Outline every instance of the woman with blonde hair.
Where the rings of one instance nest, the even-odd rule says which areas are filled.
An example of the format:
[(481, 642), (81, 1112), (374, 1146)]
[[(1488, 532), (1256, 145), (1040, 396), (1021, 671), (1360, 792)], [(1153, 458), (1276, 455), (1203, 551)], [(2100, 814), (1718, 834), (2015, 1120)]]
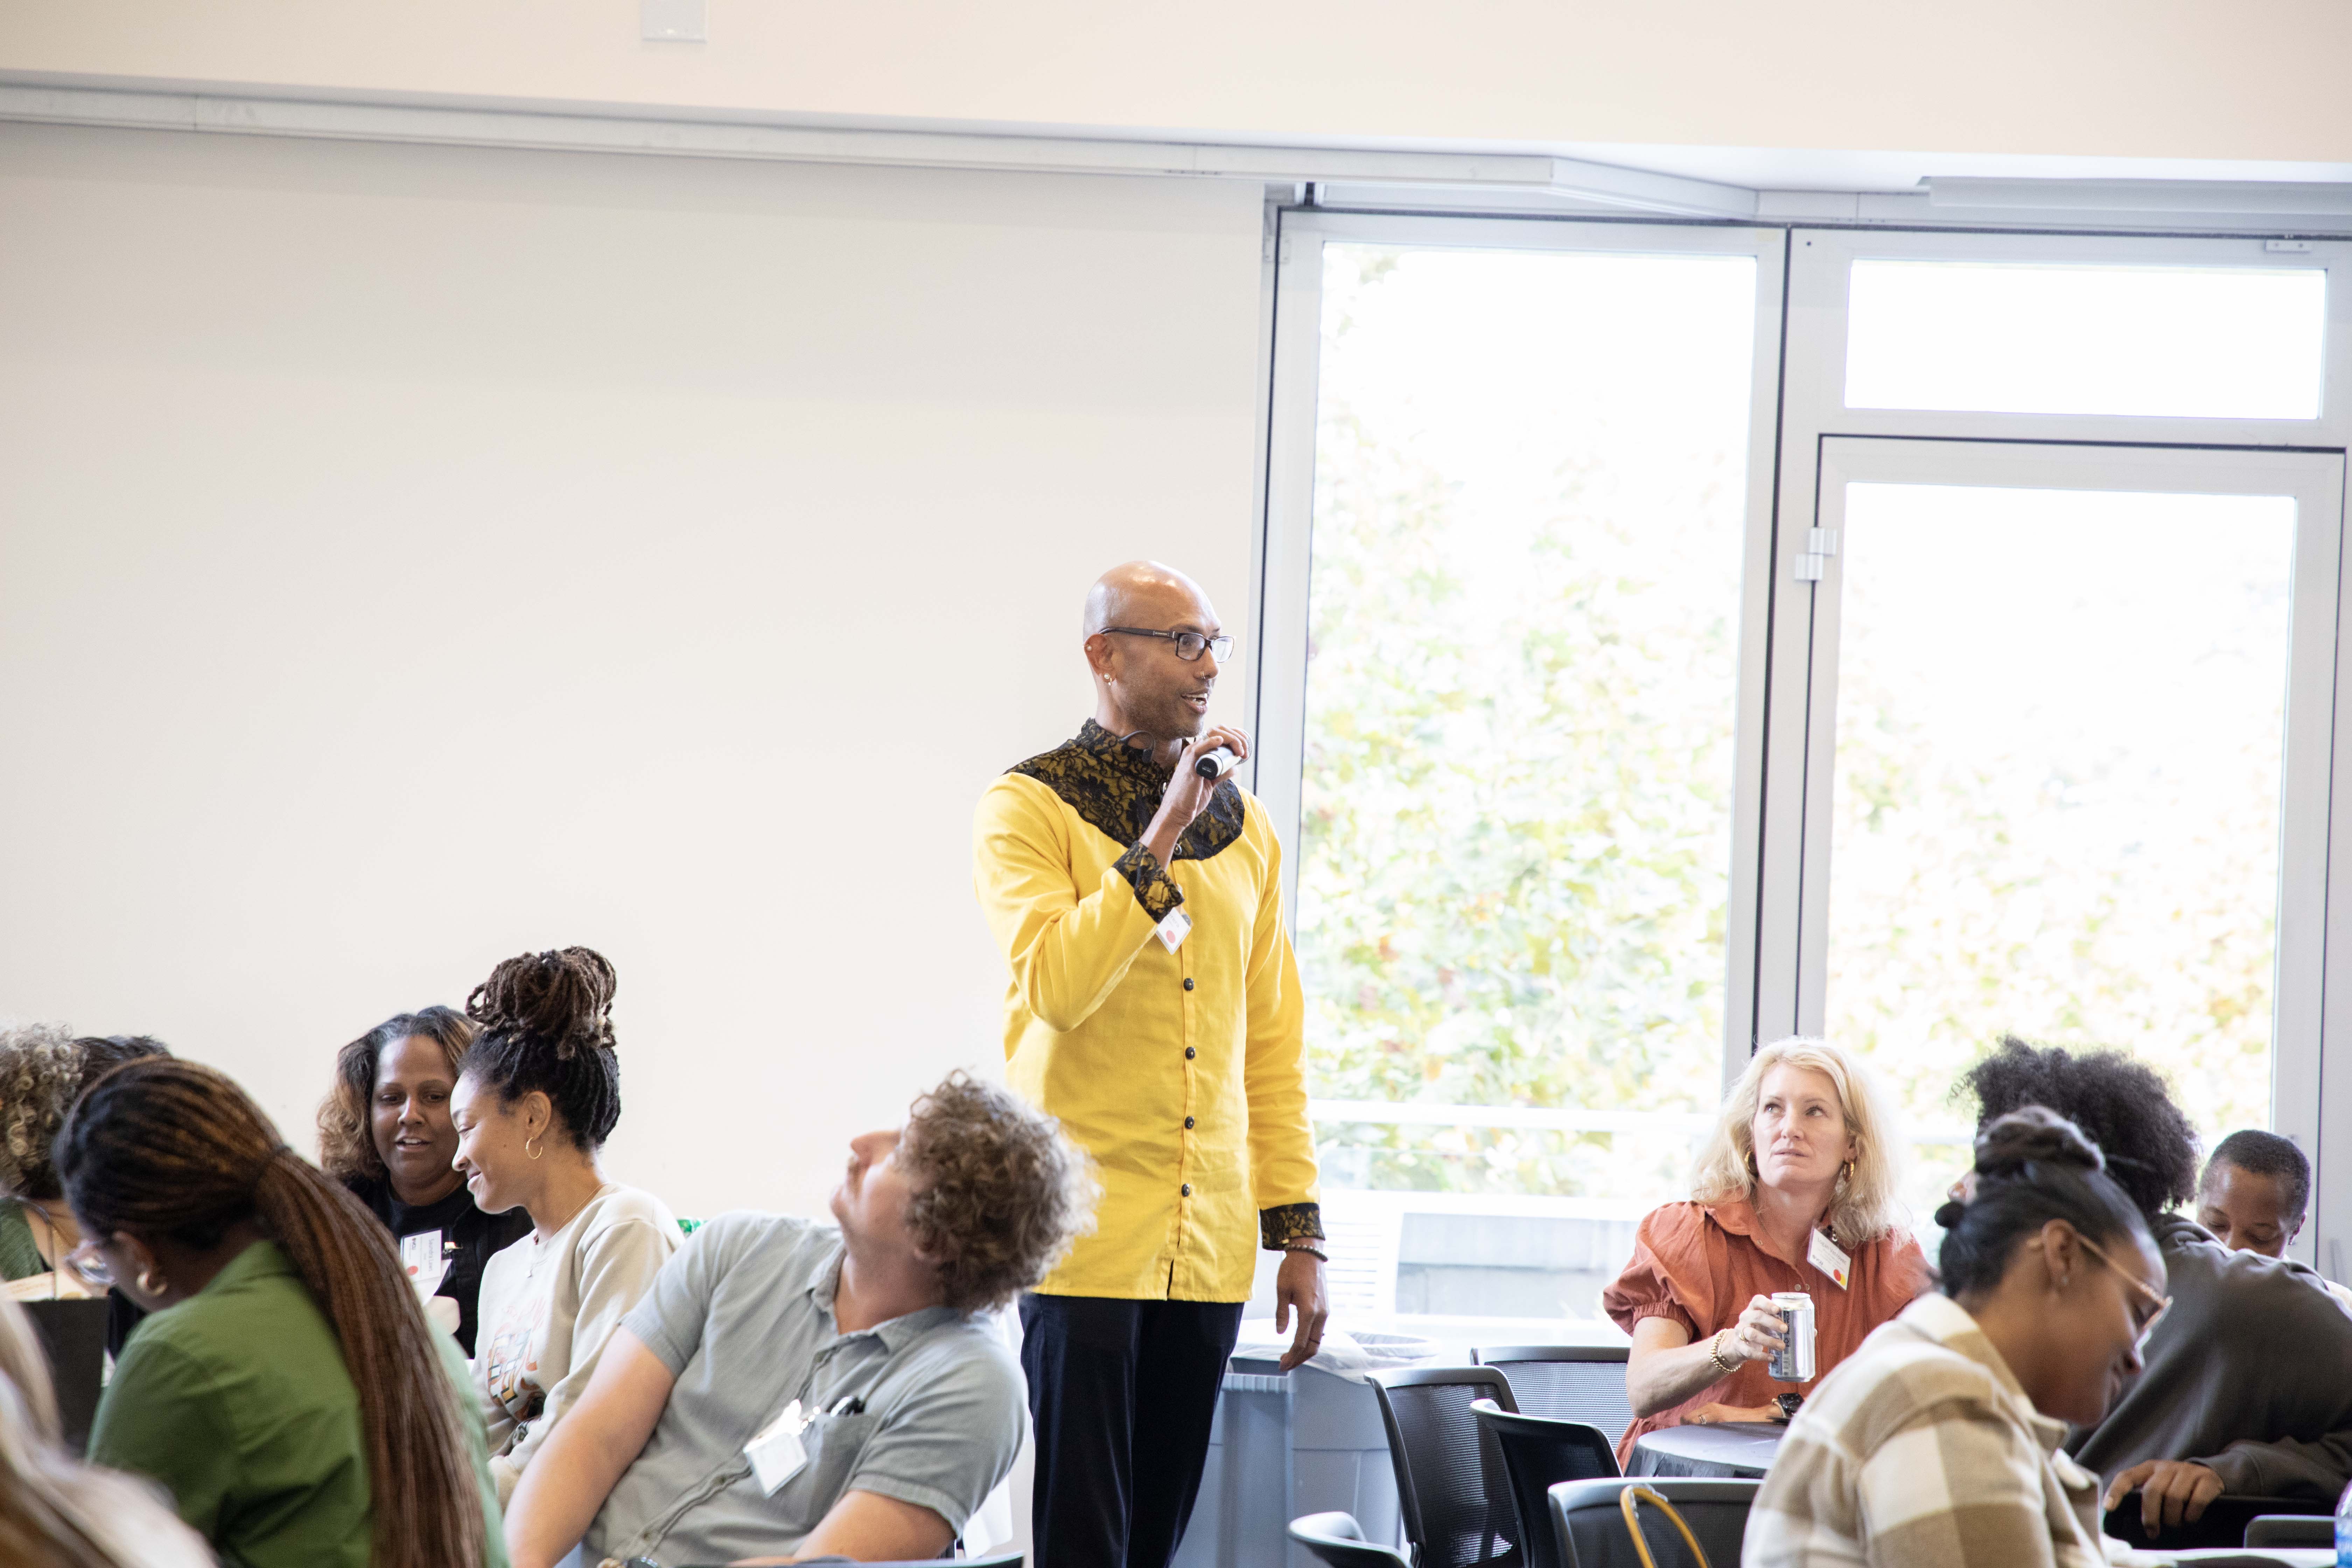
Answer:
[(213, 1559), (204, 1542), (144, 1486), (126, 1477), (83, 1464), (64, 1450), (48, 1371), (30, 1321), (16, 1302), (0, 1296), (0, 1561), (17, 1568), (211, 1568)]
[[(1601, 1298), (1608, 1315), (1633, 1337), (1626, 1386), (1636, 1419), (1620, 1442), (1621, 1464), (1644, 1432), (1684, 1422), (1784, 1419), (1816, 1382), (1853, 1352), (1875, 1327), (1897, 1315), (1929, 1282), (1924, 1257), (1905, 1227), (1896, 1197), (1901, 1139), (1874, 1079), (1854, 1057), (1823, 1040), (1790, 1037), (1759, 1049), (1725, 1102), (1718, 1125), (1698, 1160), (1691, 1201), (1664, 1205), (1641, 1221), (1633, 1258)], [(1766, 1361), (1783, 1342), (1782, 1319), (1769, 1308), (1772, 1293), (1809, 1293), (1815, 1306), (1815, 1377), (1801, 1384), (1774, 1382)]]

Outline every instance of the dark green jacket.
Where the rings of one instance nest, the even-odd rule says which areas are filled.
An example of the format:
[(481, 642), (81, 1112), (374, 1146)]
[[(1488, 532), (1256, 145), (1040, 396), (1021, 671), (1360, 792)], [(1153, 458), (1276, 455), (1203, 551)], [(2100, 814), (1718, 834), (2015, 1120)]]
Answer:
[[(357, 1394), (332, 1329), (279, 1247), (263, 1240), (238, 1255), (197, 1296), (148, 1318), (130, 1338), (100, 1405), (89, 1448), (93, 1462), (152, 1477), (171, 1490), (181, 1515), (232, 1568), (369, 1568), (373, 1527), (371, 1493)], [(488, 1568), (505, 1568), (500, 1523), (478, 1418), (466, 1399), (474, 1462), (488, 1528)], [(454, 1343), (436, 1332), (446, 1373), (463, 1390), (467, 1368)]]

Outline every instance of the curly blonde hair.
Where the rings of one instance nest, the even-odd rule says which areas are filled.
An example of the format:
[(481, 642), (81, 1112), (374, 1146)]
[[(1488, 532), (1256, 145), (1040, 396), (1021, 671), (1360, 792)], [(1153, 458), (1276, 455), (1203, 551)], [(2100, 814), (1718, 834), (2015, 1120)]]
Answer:
[(0, 1029), (0, 1196), (42, 1202), (62, 1198), (61, 1184), (52, 1163), (52, 1145), (81, 1089), (116, 1064), (142, 1056), (168, 1054), (159, 1043), (142, 1037), (76, 1037), (68, 1025), (37, 1023)]
[(900, 1140), (898, 1161), (914, 1184), (906, 1212), (908, 1226), (923, 1252), (938, 1258), (945, 1306), (966, 1312), (1002, 1305), (1042, 1279), (1090, 1220), (1099, 1191), (1085, 1154), (1063, 1134), (1057, 1121), (1028, 1107), (1011, 1092), (959, 1070), (915, 1102)]
[(1725, 1101), (1717, 1128), (1700, 1153), (1693, 1180), (1693, 1199), (1704, 1205), (1756, 1196), (1753, 1131), (1763, 1079), (1773, 1068), (1785, 1065), (1819, 1071), (1831, 1079), (1856, 1152), (1851, 1171), (1842, 1177), (1826, 1215), (1841, 1244), (1851, 1248), (1902, 1227), (1908, 1215), (1897, 1198), (1904, 1146), (1902, 1134), (1874, 1075), (1853, 1055), (1820, 1038), (1789, 1037), (1759, 1048)]
[(37, 1023), (0, 1030), (0, 1194), (46, 1200), (61, 1195), (49, 1157), (49, 1147), (81, 1083), (81, 1059), (71, 1027), (60, 1024)]

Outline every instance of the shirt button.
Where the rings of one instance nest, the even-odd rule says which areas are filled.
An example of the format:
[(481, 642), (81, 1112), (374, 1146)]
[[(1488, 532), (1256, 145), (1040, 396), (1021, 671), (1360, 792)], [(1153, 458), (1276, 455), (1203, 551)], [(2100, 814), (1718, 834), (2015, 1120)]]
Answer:
[(1185, 1049), (1184, 1055), (1187, 1059), (1192, 1059), (1195, 1058), (1196, 1054), (1196, 1048), (1188, 1046)]
[(1190, 1184), (1183, 1184), (1181, 1188), (1180, 1192), (1180, 1195), (1188, 1197), (1191, 1195), (1192, 1190)]
[(1184, 1120), (1183, 1125), (1185, 1129), (1192, 1130), (1194, 1126), (1194, 1118), (1191, 1116), (1187, 1116)]
[(1193, 977), (1186, 976), (1183, 981), (1183, 989), (1188, 992), (1192, 991), (1195, 984)]

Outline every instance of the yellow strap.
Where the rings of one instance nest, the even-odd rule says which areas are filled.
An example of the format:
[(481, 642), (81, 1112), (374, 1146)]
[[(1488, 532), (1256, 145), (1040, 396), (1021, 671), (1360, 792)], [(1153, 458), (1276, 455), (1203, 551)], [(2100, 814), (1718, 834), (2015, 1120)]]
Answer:
[(1666, 1499), (1650, 1488), (1637, 1484), (1627, 1486), (1619, 1494), (1621, 1510), (1643, 1568), (1656, 1568), (1656, 1563), (1641, 1530), (1636, 1503), (1645, 1500), (1661, 1510), (1680, 1533), (1689, 1549), (1696, 1568), (1708, 1568), (1707, 1559), (1688, 1525)]

